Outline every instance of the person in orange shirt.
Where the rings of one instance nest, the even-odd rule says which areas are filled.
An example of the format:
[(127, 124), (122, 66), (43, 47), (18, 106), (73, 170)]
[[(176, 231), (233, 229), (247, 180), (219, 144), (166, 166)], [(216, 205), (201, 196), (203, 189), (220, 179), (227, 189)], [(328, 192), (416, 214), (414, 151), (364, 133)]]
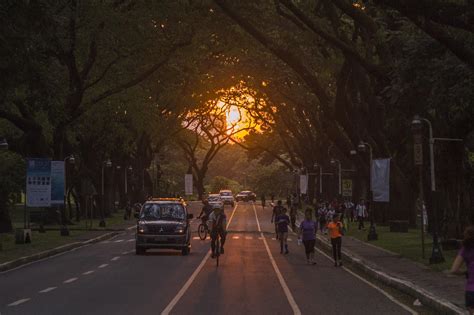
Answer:
[(341, 249), (342, 244), (343, 226), (342, 222), (340, 222), (339, 215), (334, 215), (332, 221), (327, 224), (328, 233), (331, 241), (332, 248), (334, 260), (334, 267), (342, 266)]

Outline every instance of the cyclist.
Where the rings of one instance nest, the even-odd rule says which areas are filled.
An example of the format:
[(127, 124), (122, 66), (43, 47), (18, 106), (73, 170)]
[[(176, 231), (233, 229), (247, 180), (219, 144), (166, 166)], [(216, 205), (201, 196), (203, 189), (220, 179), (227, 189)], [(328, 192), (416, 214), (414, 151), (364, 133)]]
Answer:
[(276, 206), (274, 206), (271, 221), (271, 223), (274, 223), (275, 220), (275, 228), (276, 238), (277, 240), (279, 236), (278, 233), (278, 224), (276, 220), (276, 217), (281, 214), (282, 210), (284, 209), (282, 205), (282, 201), (280, 200), (278, 200)]
[(196, 218), (201, 218), (203, 224), (206, 224), (210, 214), (212, 213), (213, 209), (213, 208), (209, 203), (207, 199), (204, 199), (202, 202), (204, 206), (203, 206), (201, 211), (198, 217)]
[[(215, 258), (216, 250), (220, 250), (220, 254), (224, 254), (224, 246), (226, 238), (226, 229), (227, 219), (223, 209), (219, 208), (215, 208), (213, 212), (209, 216), (209, 220), (211, 228), (210, 234), (211, 238), (211, 242), (212, 258)], [(217, 237), (221, 237), (220, 249), (216, 249), (216, 243)]]

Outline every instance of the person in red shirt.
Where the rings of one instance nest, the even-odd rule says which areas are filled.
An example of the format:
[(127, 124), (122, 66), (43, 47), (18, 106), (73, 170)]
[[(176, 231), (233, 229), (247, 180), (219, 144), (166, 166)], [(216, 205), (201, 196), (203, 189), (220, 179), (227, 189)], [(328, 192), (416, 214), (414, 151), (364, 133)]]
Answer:
[(335, 267), (342, 265), (341, 249), (342, 245), (343, 225), (339, 218), (339, 215), (334, 215), (332, 221), (327, 224), (328, 234), (330, 238), (332, 247), (334, 262)]

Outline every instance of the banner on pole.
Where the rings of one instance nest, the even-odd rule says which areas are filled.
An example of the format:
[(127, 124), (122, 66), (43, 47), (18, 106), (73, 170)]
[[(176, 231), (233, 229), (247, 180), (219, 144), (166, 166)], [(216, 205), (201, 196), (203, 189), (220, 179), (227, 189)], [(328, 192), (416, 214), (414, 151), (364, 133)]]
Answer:
[(300, 175), (300, 193), (303, 194), (307, 194), (308, 182), (308, 176), (306, 175)]
[(51, 159), (46, 159), (31, 158), (27, 160), (26, 193), (26, 205), (29, 207), (50, 207), (51, 203)]
[(65, 187), (65, 165), (64, 161), (51, 161), (51, 205), (64, 205)]
[(343, 179), (342, 182), (342, 196), (345, 197), (352, 197), (352, 180), (350, 179)]
[(192, 195), (193, 193), (193, 175), (191, 174), (185, 174), (185, 195)]
[(372, 161), (371, 170), (371, 184), (373, 196), (373, 201), (382, 202), (390, 202), (390, 159), (377, 159)]

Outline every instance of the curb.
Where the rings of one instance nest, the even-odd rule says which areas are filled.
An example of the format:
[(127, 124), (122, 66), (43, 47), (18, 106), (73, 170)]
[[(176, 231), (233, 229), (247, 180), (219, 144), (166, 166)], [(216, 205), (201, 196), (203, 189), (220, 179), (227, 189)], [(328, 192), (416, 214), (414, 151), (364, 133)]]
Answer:
[(63, 253), (83, 246), (88, 245), (99, 242), (103, 240), (111, 238), (125, 231), (130, 230), (136, 226), (132, 226), (118, 231), (110, 232), (88, 240), (81, 242), (76, 242), (64, 245), (48, 250), (24, 257), (11, 261), (0, 264), (0, 273), (2, 273), (12, 269), (17, 268), (30, 263), (40, 260)]
[[(432, 308), (441, 314), (466, 314), (465, 310), (447, 300), (432, 293), (420, 287), (409, 281), (395, 277), (372, 267), (370, 262), (364, 260), (347, 250), (343, 250), (342, 253), (343, 259), (348, 261), (367, 275), (382, 282), (382, 283), (414, 297), (420, 300), (423, 304)], [(323, 239), (318, 234), (317, 238), (317, 242), (324, 251), (328, 252), (332, 251), (331, 246), (327, 241)]]

